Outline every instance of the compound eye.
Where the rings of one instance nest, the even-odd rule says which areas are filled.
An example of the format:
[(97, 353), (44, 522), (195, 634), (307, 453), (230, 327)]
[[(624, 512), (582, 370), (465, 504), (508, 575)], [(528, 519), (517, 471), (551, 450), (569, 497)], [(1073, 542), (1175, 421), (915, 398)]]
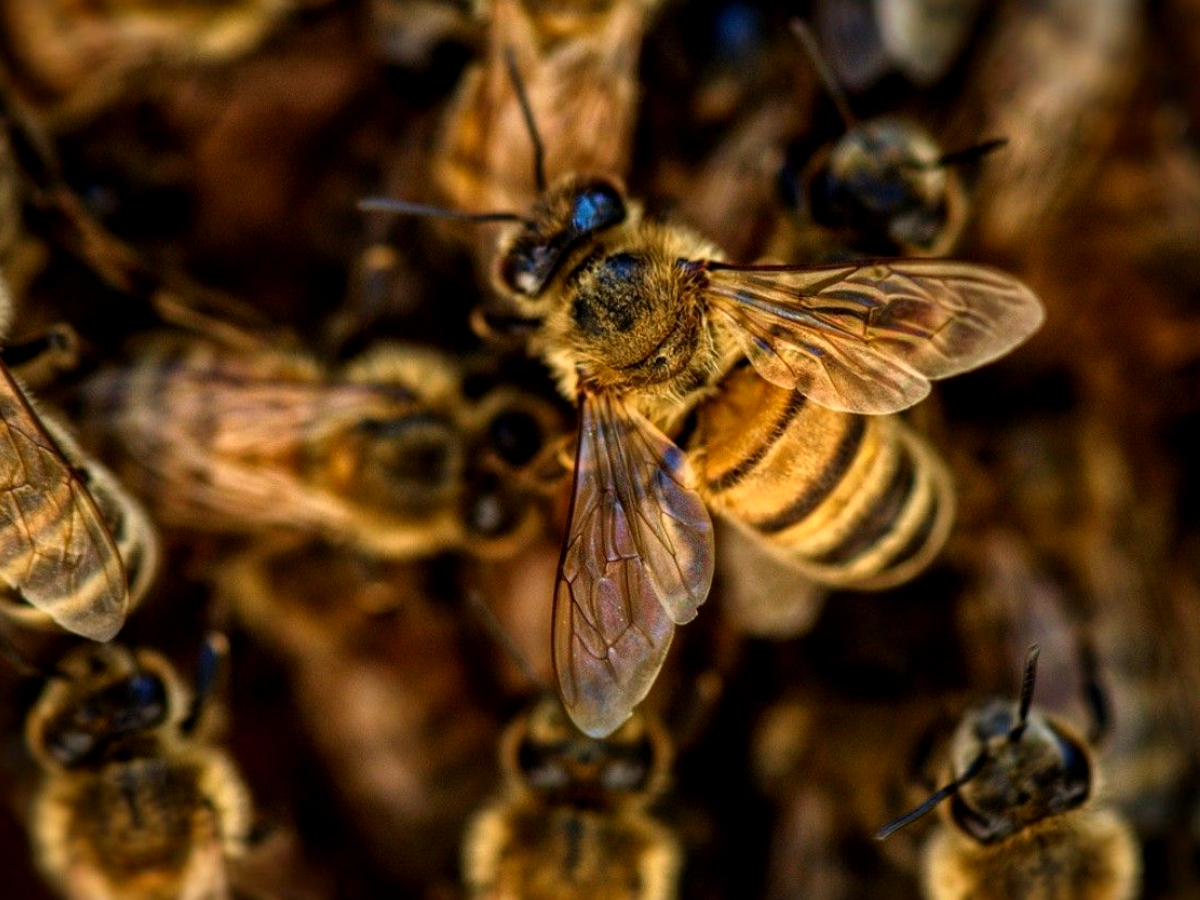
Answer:
[(154, 726), (165, 718), (167, 701), (165, 686), (159, 677), (146, 673), (139, 673), (131, 678), (125, 683), (123, 708), (114, 715), (112, 728), (116, 732), (121, 733)]
[(161, 680), (155, 676), (143, 673), (135, 676), (128, 681), (128, 690), (130, 698), (133, 702), (144, 705), (165, 704), (165, 691)]
[(625, 217), (625, 208), (621, 197), (615, 189), (606, 184), (597, 184), (586, 189), (576, 198), (571, 220), (571, 226), (577, 233), (589, 233), (621, 222)]
[(500, 458), (510, 465), (519, 466), (526, 464), (538, 453), (542, 446), (542, 434), (540, 426), (535, 417), (524, 411), (514, 410), (501, 413), (492, 420), (489, 429), (490, 440)]

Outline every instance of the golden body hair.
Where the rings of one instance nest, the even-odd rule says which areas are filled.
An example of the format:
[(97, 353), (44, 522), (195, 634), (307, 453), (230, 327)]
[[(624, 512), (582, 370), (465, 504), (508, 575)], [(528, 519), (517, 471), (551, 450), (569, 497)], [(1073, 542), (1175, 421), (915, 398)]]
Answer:
[(46, 774), (31, 807), (30, 831), (36, 858), (47, 879), (69, 900), (222, 900), (228, 896), (226, 860), (243, 852), (252, 825), (248, 793), (228, 754), (198, 737), (195, 700), (169, 662), (155, 651), (111, 645), (84, 646), (66, 657), (58, 666), (65, 678), (50, 681), (26, 720), (26, 741)]
[(473, 402), (463, 397), (459, 367), (438, 353), (411, 346), (383, 343), (336, 371), (300, 354), (268, 350), (245, 353), (204, 341), (164, 338), (150, 343), (129, 365), (103, 370), (81, 389), (86, 430), (98, 450), (121, 462), (120, 474), (164, 524), (198, 530), (253, 534), (271, 530), (314, 534), (386, 558), (406, 558), (465, 546), (478, 555), (504, 555), (535, 533), (541, 520), (533, 500), (511, 476), (514, 470), (490, 442), (495, 424), (503, 415), (522, 415), (539, 445), (558, 427), (556, 412), (545, 402), (502, 387)]
[(1114, 811), (1101, 808), (1086, 808), (1046, 820), (994, 845), (981, 845), (952, 826), (943, 826), (930, 839), (924, 851), (922, 878), (925, 894), (929, 900), (1127, 900), (1138, 894), (1139, 850), (1127, 826)]
[(646, 809), (663, 787), (670, 751), (659, 725), (637, 715), (604, 741), (587, 738), (574, 729), (556, 698), (546, 698), (512, 724), (502, 740), (501, 761), (506, 783), (502, 795), (476, 815), (468, 828), (463, 849), (464, 880), (470, 900), (670, 900), (678, 896), (680, 852), (675, 836)]

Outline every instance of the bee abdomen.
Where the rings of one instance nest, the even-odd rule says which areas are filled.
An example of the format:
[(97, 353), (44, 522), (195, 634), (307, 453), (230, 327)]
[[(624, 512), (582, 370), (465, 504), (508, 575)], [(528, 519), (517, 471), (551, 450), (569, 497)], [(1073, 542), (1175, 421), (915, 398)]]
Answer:
[(905, 581), (926, 566), (944, 543), (953, 515), (953, 491), (948, 472), (933, 450), (898, 418), (857, 416), (826, 409), (762, 380), (752, 370), (742, 369), (727, 378), (719, 394), (700, 408), (694, 443), (704, 490), (711, 508), (761, 537), (810, 577), (829, 585), (876, 589)]

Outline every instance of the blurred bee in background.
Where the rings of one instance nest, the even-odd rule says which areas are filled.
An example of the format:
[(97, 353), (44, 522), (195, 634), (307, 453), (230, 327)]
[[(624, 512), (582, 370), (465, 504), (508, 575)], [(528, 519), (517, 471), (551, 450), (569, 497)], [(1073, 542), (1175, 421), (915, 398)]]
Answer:
[(45, 121), (57, 130), (92, 116), (108, 104), (128, 93), (133, 85), (157, 67), (226, 62), (250, 52), (289, 15), (302, 8), (318, 5), (327, 0), (236, 0), (215, 5), (191, 0), (166, 4), (134, 0), (111, 0), (83, 6), (70, 0), (53, 0), (32, 4), (16, 0), (0, 2), (0, 31), (3, 51), (13, 83), (25, 99), (36, 105)]
[[(36, 409), (5, 363), (0, 361), (0, 420), (6, 440), (0, 486), (0, 577), (10, 590), (0, 597), (0, 609), (8, 618), (41, 628), (52, 621), (67, 630), (95, 640), (109, 640), (120, 630), (130, 606), (141, 600), (156, 572), (157, 539), (143, 512), (105, 468), (83, 453), (64, 427)], [(3, 357), (8, 364), (59, 365), (46, 362), (46, 356), (72, 355), (61, 330), (49, 333), (45, 339), (6, 348)], [(0, 333), (7, 333), (12, 310), (5, 287), (0, 283)]]
[(672, 752), (668, 738), (656, 720), (639, 711), (606, 739), (590, 738), (578, 732), (556, 697), (546, 696), (509, 725), (501, 741), (500, 756), (505, 782), (502, 794), (472, 819), (463, 842), (463, 870), (468, 896), (474, 900), (554, 900), (569, 898), (664, 900), (677, 896), (682, 853), (672, 832), (649, 813), (648, 806), (665, 786)]
[(846, 133), (842, 137), (810, 154), (792, 154), (780, 171), (780, 187), (786, 205), (795, 210), (796, 219), (776, 237), (768, 255), (789, 259), (826, 258), (832, 252), (855, 252), (866, 255), (942, 256), (955, 246), (967, 221), (968, 203), (962, 168), (1003, 145), (1004, 140), (989, 140), (958, 151), (945, 152), (926, 128), (907, 116), (885, 115), (858, 121), (809, 28), (797, 19), (793, 26), (839, 115)]
[(1060, 719), (1031, 708), (1038, 650), (1035, 644), (1028, 654), (1019, 702), (994, 699), (965, 714), (950, 744), (950, 781), (918, 807), (881, 829), (877, 837), (883, 839), (946, 801), (942, 824), (924, 848), (923, 887), (930, 900), (1075, 897), (1123, 900), (1139, 893), (1139, 848), (1128, 826), (1115, 812), (1095, 802), (1100, 785), (1091, 743), (1102, 735), (1084, 739)]
[(961, 150), (946, 152), (924, 126), (905, 115), (881, 115), (860, 122), (855, 115), (808, 26), (796, 19), (791, 23), (839, 116), (844, 134), (834, 142), (817, 143), (812, 126), (807, 131), (797, 126), (802, 120), (800, 97), (764, 104), (744, 118), (703, 166), (694, 180), (698, 189), (688, 192), (682, 212), (737, 259), (765, 258), (798, 261), (881, 256), (942, 256), (954, 248), (967, 222), (969, 210), (968, 174), (979, 159), (1003, 145), (1003, 140), (989, 140)]
[(435, 351), (399, 344), (380, 344), (335, 371), (303, 354), (271, 350), (243, 353), (209, 341), (164, 336), (141, 347), (129, 363), (103, 369), (80, 388), (86, 432), (99, 453), (120, 460), (120, 472), (163, 524), (196, 530), (251, 534), (268, 530), (312, 533), (385, 558), (411, 557), (459, 547), (481, 557), (506, 555), (532, 538), (541, 527), (540, 486), (523, 472), (555, 438), (560, 425), (556, 407), (531, 394), (500, 386), (474, 401), (463, 397), (461, 367)]
[[(495, 289), (533, 326), (527, 345), (549, 365), (564, 397), (575, 397), (581, 409), (574, 489), (555, 598), (554, 659), (565, 707), (584, 732), (599, 737), (614, 731), (649, 690), (665, 658), (676, 625), (690, 621), (710, 590), (714, 559), (712, 525), (705, 504), (772, 543), (805, 571), (829, 582), (881, 586), (906, 576), (949, 525), (937, 458), (896, 419), (883, 417), (923, 400), (933, 380), (974, 368), (1009, 352), (1039, 326), (1043, 312), (1037, 297), (1015, 278), (981, 266), (935, 259), (817, 266), (740, 266), (724, 263), (720, 249), (684, 227), (649, 222), (613, 179), (570, 174), (545, 189), (527, 217), (512, 212), (481, 212), (477, 218), (512, 222), (502, 240), (495, 267)], [(363, 208), (437, 216), (445, 211), (399, 201), (364, 201)], [(669, 434), (691, 450), (693, 465)], [(524, 93), (514, 69), (514, 90)]]
[[(531, 157), (517, 148), (527, 146), (526, 116), (533, 115), (541, 125), (538, 166), (549, 172), (600, 171), (623, 173), (629, 169), (639, 94), (637, 76), (642, 37), (655, 0), (490, 0), (479, 5), (489, 21), (483, 59), (467, 72), (444, 117), (432, 178), (440, 196), (454, 209), (506, 209), (527, 207), (541, 190), (531, 176)], [(473, 235), (482, 265), (490, 261), (495, 236), (489, 231)], [(528, 78), (527, 94), (523, 100), (513, 88), (508, 67), (517, 66)]]
[(226, 860), (243, 852), (251, 831), (249, 794), (228, 755), (202, 738), (207, 699), (217, 676), (224, 643), (215, 637), (206, 646), (195, 693), (189, 691), (172, 665), (156, 651), (113, 645), (81, 647), (63, 659), (27, 717), (26, 734), (28, 748), (45, 772), (32, 806), (29, 830), (40, 866), (57, 891), (70, 900), (143, 900), (192, 897), (216, 898), (228, 896)]
[(960, 644), (978, 649), (968, 654), (975, 684), (999, 684), (1003, 665), (1016, 665), (1025, 648), (1036, 639), (1052, 661), (1079, 659), (1084, 664), (1056, 663), (1044, 685), (1042, 707), (1069, 716), (1080, 713), (1090, 669), (1102, 669), (1111, 705), (1120, 712), (1105, 732), (1106, 796), (1145, 841), (1171, 838), (1181, 827), (1179, 800), (1193, 776), (1199, 746), (1181, 673), (1189, 669), (1186, 635), (1175, 620), (1168, 583), (1173, 566), (1164, 552), (1173, 523), (1174, 489), (1145, 467), (1112, 429), (1109, 417), (1085, 406), (1066, 414), (1022, 414), (1020, 421), (1005, 420), (1002, 406), (989, 411), (990, 422), (1003, 421), (1003, 437), (979, 431), (961, 422), (956, 447), (986, 462), (990, 477), (972, 474), (955, 458), (971, 490), (963, 490), (964, 536), (953, 541), (947, 555), (969, 575), (957, 612)]

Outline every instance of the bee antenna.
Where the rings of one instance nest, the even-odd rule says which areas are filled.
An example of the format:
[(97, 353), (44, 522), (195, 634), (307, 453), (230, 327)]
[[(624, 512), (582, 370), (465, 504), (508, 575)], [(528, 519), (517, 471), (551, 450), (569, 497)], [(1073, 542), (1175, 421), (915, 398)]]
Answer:
[(1007, 137), (987, 139), (974, 145), (945, 153), (936, 161), (936, 167), (947, 167), (972, 162), (1006, 146), (1010, 142)]
[(532, 143), (535, 183), (539, 193), (545, 190), (546, 184), (544, 168), (544, 147), (538, 132), (523, 80), (519, 73), (513, 48), (510, 46), (505, 48), (505, 61), (508, 75), (513, 87)]
[(1090, 640), (1085, 640), (1080, 650), (1081, 664), (1083, 671), (1083, 689), (1091, 720), (1088, 735), (1089, 742), (1095, 745), (1101, 743), (1109, 733), (1111, 726), (1111, 701), (1099, 674), (1099, 665), (1095, 648)]
[(229, 640), (222, 632), (212, 632), (206, 638), (201, 650), (191, 708), (181, 724), (182, 730), (186, 733), (193, 731), (201, 719), (218, 683), (224, 672), (229, 653)]
[(1010, 741), (1015, 742), (1021, 738), (1026, 726), (1028, 713), (1032, 702), (1036, 679), (1037, 660), (1040, 653), (1039, 645), (1035, 644), (1029, 647), (1026, 656), (1021, 690), (1019, 702), (1017, 722), (1010, 731), (1008, 737)]
[(791, 30), (799, 40), (813, 65), (824, 88), (834, 104), (845, 128), (848, 130), (856, 126), (858, 122), (850, 107), (844, 92), (827, 63), (816, 37), (806, 22), (799, 18), (793, 18), (790, 23)]
[(936, 807), (942, 801), (957, 792), (963, 785), (977, 776), (982, 770), (987, 758), (986, 751), (979, 754), (963, 774), (935, 792), (918, 806), (879, 829), (874, 836), (876, 840), (882, 841), (898, 830), (919, 819)]
[(467, 591), (467, 599), (468, 605), (484, 627), (514, 663), (531, 686), (539, 690), (545, 690), (544, 681), (538, 676), (529, 660), (503, 625), (490, 606), (477, 591), (472, 589)]
[(358, 210), (366, 212), (382, 212), (398, 215), (477, 222), (521, 222), (524, 218), (517, 213), (500, 211), (492, 212), (475, 212), (463, 211), (417, 203), (399, 199), (379, 197), (361, 199), (357, 204)]

